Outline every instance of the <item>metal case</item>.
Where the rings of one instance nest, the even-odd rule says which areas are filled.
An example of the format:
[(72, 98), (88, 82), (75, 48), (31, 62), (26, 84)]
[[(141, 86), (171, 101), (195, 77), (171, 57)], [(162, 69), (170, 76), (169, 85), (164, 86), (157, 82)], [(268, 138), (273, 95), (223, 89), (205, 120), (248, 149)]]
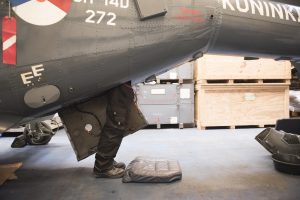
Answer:
[(179, 96), (178, 97), (178, 103), (181, 104), (194, 104), (194, 84), (179, 84), (177, 88)]
[(158, 76), (157, 75), (157, 79), (162, 80), (178, 80), (176, 79), (183, 80), (192, 80), (194, 75), (194, 64), (193, 62), (189, 62), (180, 66), (169, 71)]
[(179, 122), (179, 111), (177, 105), (139, 105), (140, 109), (144, 115), (144, 116), (149, 124), (151, 125), (156, 124), (178, 124)]
[(158, 84), (156, 85), (139, 85), (135, 87), (136, 92), (139, 106), (141, 110), (149, 124), (187, 124), (194, 123), (194, 84)]
[(153, 125), (160, 124), (181, 124), (181, 123), (185, 124), (194, 123), (194, 104), (182, 104), (178, 105), (139, 105), (140, 109), (144, 115), (149, 124)]
[(138, 100), (138, 103), (144, 105), (154, 105), (177, 104), (178, 100), (177, 99), (177, 85), (171, 84), (164, 84), (150, 85), (146, 85), (140, 84), (142, 85), (137, 85), (135, 88)]

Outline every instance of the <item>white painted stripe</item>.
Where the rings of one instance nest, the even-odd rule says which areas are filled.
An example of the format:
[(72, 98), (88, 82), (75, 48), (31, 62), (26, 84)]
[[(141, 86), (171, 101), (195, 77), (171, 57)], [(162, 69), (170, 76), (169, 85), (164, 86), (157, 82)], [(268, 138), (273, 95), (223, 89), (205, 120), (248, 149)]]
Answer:
[(9, 48), (15, 44), (16, 42), (16, 35), (15, 35), (11, 37), (10, 38), (3, 42), (3, 51), (7, 50)]
[(45, 26), (57, 23), (58, 22), (64, 18), (67, 14), (67, 13), (48, 1), (42, 2), (42, 3), (35, 0), (32, 0), (15, 7), (13, 7), (13, 9), (17, 15), (25, 21), (32, 24), (36, 25)]

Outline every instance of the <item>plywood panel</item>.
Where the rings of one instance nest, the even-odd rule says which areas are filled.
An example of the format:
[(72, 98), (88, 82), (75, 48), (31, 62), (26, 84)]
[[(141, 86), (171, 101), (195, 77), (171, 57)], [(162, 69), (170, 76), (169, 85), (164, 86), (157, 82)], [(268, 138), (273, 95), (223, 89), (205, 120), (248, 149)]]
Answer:
[(207, 55), (195, 62), (195, 80), (213, 80), (236, 79), (291, 79), (291, 65), (289, 61), (277, 61), (270, 59), (262, 59), (249, 61), (245, 61), (243, 57), (226, 56), (212, 55)]
[(196, 85), (196, 91), (197, 89), (195, 100), (196, 105), (195, 112), (197, 125), (201, 127), (216, 126), (234, 126), (257, 125), (268, 125), (275, 124), (278, 119), (289, 117), (289, 86), (287, 85), (276, 86), (264, 84), (265, 85), (249, 85), (245, 86), (233, 85), (211, 85)]

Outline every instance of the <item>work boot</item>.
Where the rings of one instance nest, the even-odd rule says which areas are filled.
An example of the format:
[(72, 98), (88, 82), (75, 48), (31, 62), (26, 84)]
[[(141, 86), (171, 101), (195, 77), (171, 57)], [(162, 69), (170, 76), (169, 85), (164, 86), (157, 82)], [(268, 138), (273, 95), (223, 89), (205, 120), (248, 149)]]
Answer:
[(125, 163), (121, 162), (114, 161), (113, 166), (117, 168), (120, 168), (125, 169), (126, 167)]
[(124, 176), (125, 170), (121, 168), (116, 168), (114, 165), (111, 169), (100, 171), (97, 170), (97, 168), (94, 168), (94, 174), (96, 178), (109, 178), (113, 179), (122, 178)]

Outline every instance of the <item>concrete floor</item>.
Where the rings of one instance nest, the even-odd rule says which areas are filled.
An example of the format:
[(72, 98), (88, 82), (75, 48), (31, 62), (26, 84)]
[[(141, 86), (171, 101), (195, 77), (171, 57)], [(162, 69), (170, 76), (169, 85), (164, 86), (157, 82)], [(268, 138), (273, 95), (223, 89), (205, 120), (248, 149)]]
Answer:
[(9, 182), (0, 188), (0, 200), (24, 199), (63, 200), (77, 200), (82, 199), (86, 200), (99, 199), (111, 200), (170, 199), (197, 199), (206, 200), (221, 199), (236, 200), (245, 199), (300, 200), (300, 177), (283, 174), (274, 170), (270, 155), (253, 139), (262, 129), (222, 130), (215, 130), (199, 131), (195, 129), (186, 129), (182, 130), (174, 129), (164, 130), (143, 130), (125, 139), (118, 154), (117, 160), (125, 161), (127, 164), (137, 156), (152, 156), (165, 157), (179, 160), (183, 171), (183, 180), (172, 184), (125, 184), (118, 180), (96, 179), (91, 174), (94, 160), (93, 156), (79, 163), (78, 164), (69, 142), (63, 130), (56, 135), (48, 146), (38, 147), (27, 147), (23, 149), (9, 149), (13, 138), (0, 138), (0, 163), (24, 162), (24, 166), (17, 172), (19, 180)]

